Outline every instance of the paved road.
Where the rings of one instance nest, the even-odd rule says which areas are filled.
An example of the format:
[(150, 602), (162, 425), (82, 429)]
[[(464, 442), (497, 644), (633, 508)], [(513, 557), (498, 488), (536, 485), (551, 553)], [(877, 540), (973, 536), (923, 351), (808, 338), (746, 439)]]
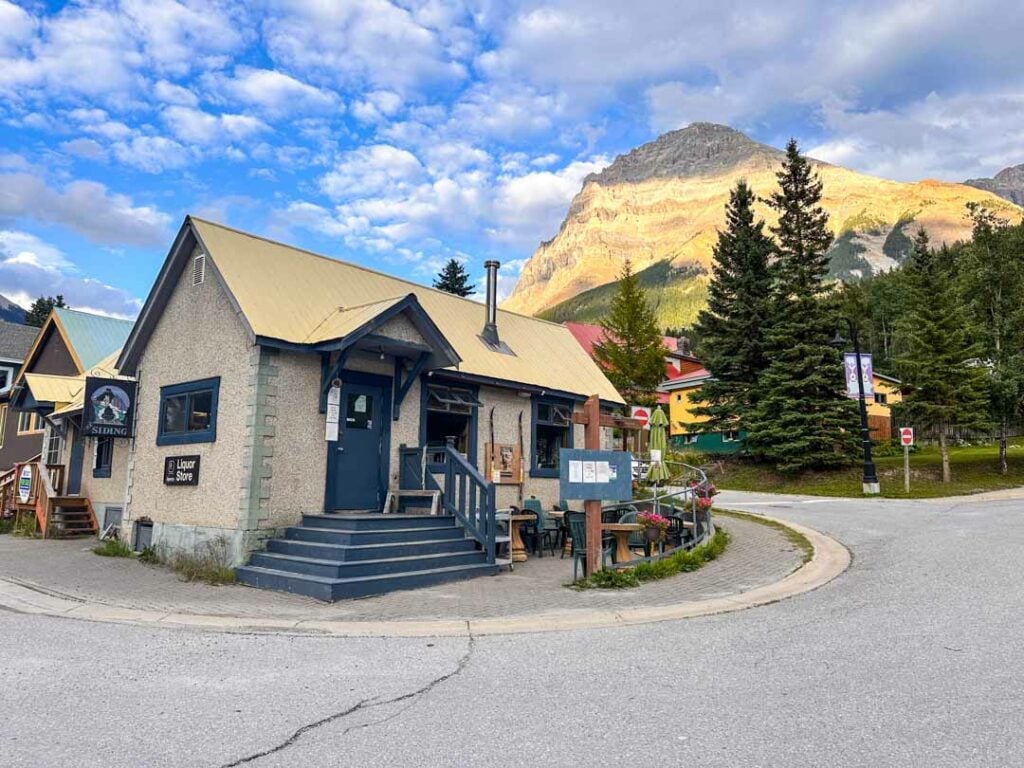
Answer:
[(731, 493), (720, 496), (721, 505), (777, 515), (826, 531), (849, 546), (855, 559), (849, 572), (813, 593), (755, 610), (659, 625), (532, 636), (483, 637), (475, 640), (345, 639), (191, 633), (0, 613), (0, 766), (535, 766), (602, 765), (773, 766), (1008, 766), (1024, 764), (1024, 568), (1024, 501), (1017, 499), (913, 502), (782, 499)]

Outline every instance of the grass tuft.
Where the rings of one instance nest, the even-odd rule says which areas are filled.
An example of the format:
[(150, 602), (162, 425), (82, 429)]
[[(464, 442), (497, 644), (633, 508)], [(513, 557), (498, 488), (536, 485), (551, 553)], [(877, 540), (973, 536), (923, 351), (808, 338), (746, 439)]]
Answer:
[[(198, 581), (214, 585), (234, 584), (236, 580), (235, 570), (231, 565), (231, 559), (227, 540), (222, 537), (205, 542), (193, 552), (174, 552), (164, 559), (165, 563), (180, 575), (183, 580), (191, 582)], [(153, 557), (159, 557), (155, 551)]]
[(119, 539), (108, 539), (103, 541), (91, 550), (96, 554), (105, 557), (113, 557), (124, 558), (131, 557), (135, 554), (129, 544)]

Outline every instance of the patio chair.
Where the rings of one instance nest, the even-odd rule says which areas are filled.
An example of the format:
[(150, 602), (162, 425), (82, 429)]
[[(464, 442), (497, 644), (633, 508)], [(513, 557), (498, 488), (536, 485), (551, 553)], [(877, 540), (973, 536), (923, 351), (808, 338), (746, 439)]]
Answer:
[(561, 559), (564, 559), (566, 542), (571, 538), (568, 527), (567, 517), (565, 515), (571, 511), (568, 502), (564, 499), (560, 499), (555, 508), (563, 512), (563, 516), (559, 530), (559, 539), (558, 544), (562, 549)]
[[(586, 553), (587, 549), (586, 538), (586, 514), (579, 512), (566, 512), (566, 517), (572, 542), (573, 574), (573, 582), (577, 580), (578, 565), (582, 560), (584, 573), (586, 573)], [(603, 534), (601, 545), (601, 568), (605, 566), (612, 553), (612, 536)]]
[[(642, 551), (644, 557), (648, 556), (648, 549), (649, 543), (643, 531), (638, 531), (630, 535), (628, 545), (631, 550), (638, 550)], [(634, 506), (630, 508), (622, 508), (626, 509), (617, 522), (633, 524), (637, 523), (638, 511)]]
[(524, 532), (531, 542), (531, 550), (543, 558), (543, 549), (545, 541), (549, 543), (552, 556), (559, 536), (559, 525), (554, 519), (547, 516), (540, 501), (533, 496), (523, 501), (523, 511), (536, 514), (536, 522), (524, 524)]

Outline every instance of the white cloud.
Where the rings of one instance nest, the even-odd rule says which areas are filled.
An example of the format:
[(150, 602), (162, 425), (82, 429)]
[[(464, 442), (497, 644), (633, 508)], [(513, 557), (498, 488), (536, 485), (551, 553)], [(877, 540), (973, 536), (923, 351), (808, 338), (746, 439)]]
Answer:
[(219, 76), (210, 78), (211, 85), (222, 94), (239, 102), (260, 107), (267, 112), (279, 116), (290, 115), (297, 112), (310, 111), (316, 112), (338, 110), (342, 105), (337, 95), (331, 91), (315, 87), (276, 70), (240, 66), (235, 69), (233, 77)]
[(351, 110), (354, 117), (362, 122), (381, 122), (397, 113), (403, 105), (401, 96), (392, 91), (384, 90), (378, 90), (367, 93), (364, 99), (353, 104)]
[(114, 154), (120, 162), (150, 173), (158, 173), (165, 170), (183, 168), (191, 162), (194, 156), (190, 151), (176, 141), (160, 136), (136, 136), (129, 141), (116, 143), (113, 147)]
[(158, 80), (153, 87), (153, 92), (158, 101), (163, 104), (193, 107), (198, 106), (198, 98), (194, 92), (187, 88), (165, 80)]
[(445, 35), (429, 27), (425, 18), (418, 21), (414, 13), (387, 0), (348, 0), (336, 4), (313, 0), (298, 0), (290, 3), (275, 2), (263, 23), (262, 31), (271, 56), (294, 70), (316, 72), (322, 77), (343, 85), (365, 85), (406, 93), (425, 84), (461, 82), (467, 75), (464, 63), (451, 58), (460, 48), (446, 46)]
[(73, 308), (129, 319), (136, 316), (141, 307), (141, 301), (119, 289), (90, 278), (79, 277), (77, 267), (68, 260), (60, 250), (29, 233), (16, 230), (0, 230), (0, 293), (27, 308), (38, 296), (61, 294)]
[(50, 188), (37, 173), (14, 172), (0, 175), (0, 222), (30, 219), (43, 223), (59, 225), (75, 231), (94, 243), (114, 245), (139, 245), (148, 246), (164, 244), (171, 218), (154, 206), (136, 205), (128, 195), (110, 193), (104, 184), (83, 180), (72, 181), (61, 190)]
[(201, 110), (183, 106), (171, 106), (162, 111), (162, 116), (177, 138), (183, 141), (203, 145), (211, 145), (219, 142), (243, 140), (262, 132), (271, 130), (269, 126), (260, 119), (245, 114), (228, 114), (214, 115)]
[(107, 151), (96, 140), (85, 138), (79, 138), (60, 143), (60, 148), (69, 154), (85, 159), (100, 161), (105, 161), (107, 158)]
[(346, 153), (331, 172), (327, 173), (321, 180), (320, 187), (332, 199), (349, 199), (354, 197), (384, 193), (392, 194), (406, 190), (423, 177), (424, 169), (417, 157), (409, 151), (385, 144), (362, 147)]
[(0, 57), (13, 55), (19, 48), (31, 40), (36, 28), (36, 20), (23, 9), (6, 0), (0, 0)]

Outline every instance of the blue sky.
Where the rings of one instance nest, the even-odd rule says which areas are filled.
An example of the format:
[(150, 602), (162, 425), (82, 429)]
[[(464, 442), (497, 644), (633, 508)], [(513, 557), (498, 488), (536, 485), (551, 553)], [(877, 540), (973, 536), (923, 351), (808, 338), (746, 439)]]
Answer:
[(185, 213), (193, 213), (427, 283), (449, 256), (465, 260), (475, 277), (487, 257), (502, 260), (505, 291), (538, 242), (552, 236), (585, 175), (659, 133), (699, 120), (727, 123), (775, 146), (795, 135), (813, 155), (870, 173), (905, 180), (931, 177), (960, 181), (1024, 162), (1024, 68), (1020, 64), (1024, 5), (1017, 0), (749, 3), (622, 0), (307, 0), (248, 2), (154, 0), (54, 3), (0, 1), (0, 293), (20, 302), (61, 291), (73, 306), (123, 316), (135, 315)]

